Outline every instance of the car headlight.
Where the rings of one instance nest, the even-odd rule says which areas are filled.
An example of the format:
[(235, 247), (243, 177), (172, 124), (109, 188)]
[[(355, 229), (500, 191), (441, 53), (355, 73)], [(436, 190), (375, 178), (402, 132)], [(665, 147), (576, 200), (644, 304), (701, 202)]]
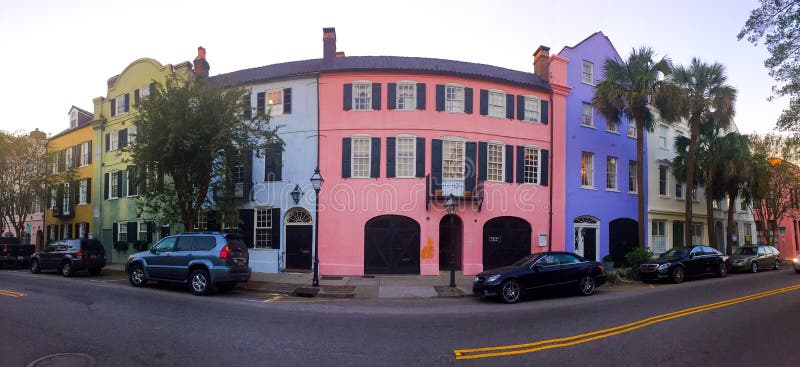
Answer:
[(658, 270), (665, 270), (669, 268), (669, 263), (664, 263), (666, 264), (662, 264), (658, 266)]
[(475, 276), (473, 280), (473, 283), (478, 283), (480, 279), (478, 276)]
[(133, 255), (129, 255), (128, 260), (129, 262), (133, 257)]
[(502, 276), (499, 274), (495, 275), (493, 275), (488, 277), (486, 280), (486, 282), (493, 282), (499, 279)]
[(796, 257), (793, 259), (794, 264), (795, 263), (796, 263), (800, 262), (800, 258)]

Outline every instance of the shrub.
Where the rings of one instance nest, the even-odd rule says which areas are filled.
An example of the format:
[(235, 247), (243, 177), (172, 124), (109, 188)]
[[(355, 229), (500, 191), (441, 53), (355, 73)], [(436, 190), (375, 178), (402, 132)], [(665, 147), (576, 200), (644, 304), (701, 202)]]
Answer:
[(640, 265), (650, 260), (655, 254), (649, 249), (637, 248), (625, 254), (625, 258), (630, 265), (632, 269), (632, 274), (634, 279), (638, 279)]
[(114, 249), (121, 252), (127, 251), (129, 247), (129, 243), (125, 241), (115, 241), (113, 245)]
[(146, 241), (134, 241), (133, 244), (134, 249), (135, 249), (138, 251), (144, 251), (148, 250), (149, 246), (149, 243)]
[(614, 261), (613, 257), (609, 254), (607, 255), (605, 255), (602, 259), (603, 262), (610, 262)]

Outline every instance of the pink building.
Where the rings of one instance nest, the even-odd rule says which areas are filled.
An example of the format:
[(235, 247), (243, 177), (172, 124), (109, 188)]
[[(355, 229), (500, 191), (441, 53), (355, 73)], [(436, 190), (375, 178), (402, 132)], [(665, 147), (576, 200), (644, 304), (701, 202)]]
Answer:
[[(464, 274), (474, 274), (489, 268), (507, 265), (530, 253), (564, 249), (564, 140), (566, 81), (566, 58), (550, 55), (547, 47), (538, 48), (531, 73), (466, 62), (412, 57), (348, 57), (336, 52), (334, 29), (327, 28), (324, 37), (324, 55), (319, 76), (319, 167), (326, 181), (320, 194), (319, 247), (320, 273), (327, 275), (395, 274), (437, 275), (448, 269), (451, 258)], [(449, 216), (443, 204), (451, 197), (458, 206)]]

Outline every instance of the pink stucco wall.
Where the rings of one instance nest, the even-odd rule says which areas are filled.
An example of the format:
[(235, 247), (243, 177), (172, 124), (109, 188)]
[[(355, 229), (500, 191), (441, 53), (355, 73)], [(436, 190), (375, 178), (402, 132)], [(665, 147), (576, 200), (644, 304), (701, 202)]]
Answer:
[[(509, 145), (535, 145), (551, 151), (551, 126), (479, 115), (479, 89), (497, 89), (516, 95), (533, 95), (550, 100), (549, 92), (478, 80), (439, 75), (348, 72), (322, 75), (320, 79), (320, 169), (326, 181), (320, 194), (319, 245), (320, 273), (328, 275), (362, 275), (364, 271), (364, 228), (367, 220), (380, 215), (391, 214), (408, 216), (420, 224), (420, 272), (424, 275), (439, 275), (439, 222), (446, 213), (441, 203), (434, 203), (426, 210), (425, 180), (421, 178), (386, 178), (386, 137), (407, 134), (425, 138), (425, 174), (431, 171), (431, 140), (446, 137), (459, 137), (471, 141), (499, 141)], [(482, 271), (482, 232), (485, 222), (498, 216), (516, 216), (524, 219), (532, 226), (532, 252), (544, 251), (549, 248), (537, 246), (539, 234), (550, 234), (550, 187), (554, 188), (554, 197), (563, 194), (563, 169), (554, 168), (550, 170), (550, 186), (485, 182), (485, 202), (480, 213), (474, 204), (461, 202), (457, 214), (463, 222), (463, 272), (469, 275)], [(362, 134), (381, 138), (381, 152), (380, 179), (342, 178), (342, 138)], [(410, 111), (386, 110), (386, 84), (402, 80), (426, 83), (426, 109)], [(343, 111), (343, 84), (360, 80), (382, 84), (381, 111)], [(474, 89), (473, 114), (450, 113), (435, 110), (436, 84), (458, 83)], [(564, 125), (564, 96), (556, 96), (551, 103), (551, 124)], [(564, 248), (562, 232), (552, 244), (555, 251)], [(563, 220), (555, 220), (553, 232), (563, 231)], [(555, 154), (551, 154), (551, 160), (556, 164)], [(559, 210), (563, 213), (563, 202)]]

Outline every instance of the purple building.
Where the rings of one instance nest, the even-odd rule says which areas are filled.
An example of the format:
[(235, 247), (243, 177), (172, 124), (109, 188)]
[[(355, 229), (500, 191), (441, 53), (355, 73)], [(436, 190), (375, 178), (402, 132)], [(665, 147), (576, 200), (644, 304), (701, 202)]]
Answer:
[(566, 167), (566, 250), (575, 252), (589, 259), (600, 260), (610, 252), (616, 264), (621, 264), (627, 252), (638, 246), (636, 168), (636, 130), (626, 119), (615, 125), (606, 121), (592, 105), (596, 84), (603, 79), (604, 66), (607, 59), (621, 60), (620, 56), (608, 38), (601, 32), (596, 32), (573, 47), (565, 47), (558, 55), (568, 58), (567, 73), (567, 84), (573, 89), (567, 98), (566, 125), (566, 144), (567, 148)]

